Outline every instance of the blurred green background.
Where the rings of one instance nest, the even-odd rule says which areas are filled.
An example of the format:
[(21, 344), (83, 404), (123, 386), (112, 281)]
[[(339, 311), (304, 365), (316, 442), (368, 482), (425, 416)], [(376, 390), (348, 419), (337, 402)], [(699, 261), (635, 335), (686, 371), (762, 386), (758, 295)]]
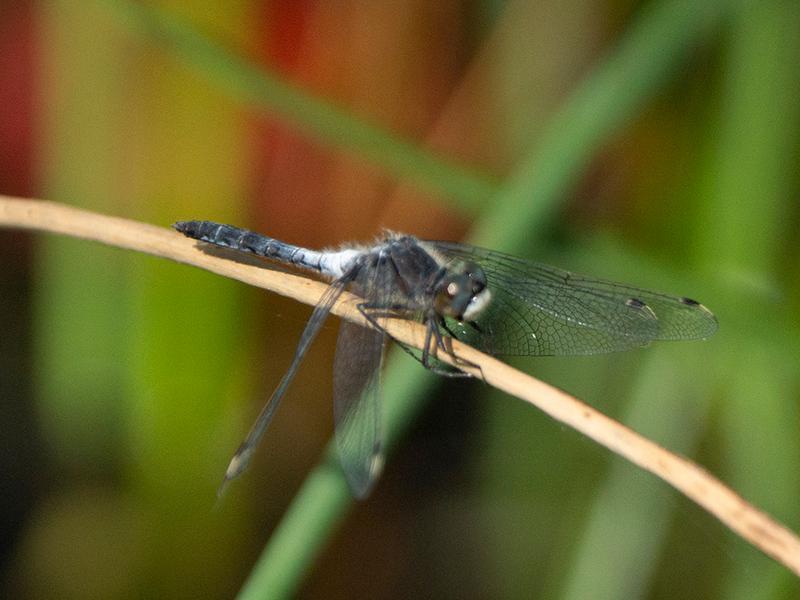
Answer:
[[(514, 365), (568, 391), (653, 439), (700, 462), (761, 508), (796, 530), (800, 527), (798, 196), (800, 191), (800, 3), (795, 1), (577, 0), (533, 2), (484, 0), (149, 2), (0, 2), (0, 193), (41, 197), (165, 226), (189, 217), (232, 222), (311, 248), (371, 237), (385, 227), (432, 238), (471, 240), (578, 271), (699, 299), (717, 313), (721, 331), (710, 341), (666, 345), (610, 356), (513, 360)], [(797, 598), (797, 580), (664, 484), (524, 404), (473, 381), (440, 381), (403, 356), (392, 356), (386, 375), (387, 417), (395, 450), (370, 500), (353, 506), (326, 448), (332, 430), (330, 373), (337, 325), (333, 319), (315, 344), (273, 423), (253, 466), (216, 508), (214, 494), (232, 452), (289, 362), (310, 308), (191, 268), (77, 240), (0, 230), (0, 444), (2, 537), (0, 596), (19, 598), (211, 598), (244, 597), (361, 598)]]

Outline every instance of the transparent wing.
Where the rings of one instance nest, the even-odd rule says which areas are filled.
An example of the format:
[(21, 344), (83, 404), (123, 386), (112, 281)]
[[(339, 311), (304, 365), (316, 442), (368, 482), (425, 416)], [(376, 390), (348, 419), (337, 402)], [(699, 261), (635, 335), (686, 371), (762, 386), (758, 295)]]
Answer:
[(381, 471), (383, 459), (381, 416), (380, 377), (385, 336), (378, 330), (364, 327), (342, 320), (338, 337), (334, 365), (334, 400), (335, 434), (340, 461), (353, 495), (357, 498), (364, 498), (368, 495)]
[(571, 355), (605, 353), (643, 346), (654, 340), (679, 340), (707, 338), (717, 330), (717, 320), (707, 308), (693, 300), (649, 291), (626, 285), (586, 277), (505, 254), (464, 244), (434, 241), (428, 243), (444, 257), (455, 260), (473, 261), (484, 269), (492, 296), (491, 305), (471, 324), (448, 321), (447, 325), (454, 336), (480, 349), (495, 354), (522, 355)]
[(218, 491), (218, 496), (222, 495), (228, 483), (242, 473), (248, 466), (255, 450), (273, 417), (286, 390), (293, 379), (308, 349), (320, 330), (332, 307), (352, 277), (348, 274), (333, 282), (326, 290), (313, 312), (302, 334), (293, 360), (289, 368), (282, 378), (277, 387), (261, 411), (246, 437), (232, 458), (226, 471), (224, 479)]
[(391, 283), (394, 279), (386, 269), (387, 261), (382, 257), (371, 269), (364, 268), (352, 284), (352, 290), (364, 299), (364, 312), (378, 327), (365, 327), (342, 320), (338, 337), (334, 365), (334, 411), (337, 448), (342, 467), (354, 496), (362, 499), (368, 495), (379, 475), (383, 465), (382, 424), (380, 379), (383, 353), (386, 337), (381, 328), (386, 306), (393, 292)]

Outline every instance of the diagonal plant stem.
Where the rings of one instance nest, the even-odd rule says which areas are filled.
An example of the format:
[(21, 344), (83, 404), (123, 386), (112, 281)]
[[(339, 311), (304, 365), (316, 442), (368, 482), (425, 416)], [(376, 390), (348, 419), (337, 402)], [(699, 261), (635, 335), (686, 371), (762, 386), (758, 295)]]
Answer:
[(666, 0), (646, 4), (640, 11), (638, 18), (617, 45), (578, 87), (548, 125), (537, 145), (519, 164), (500, 189), (492, 210), (477, 223), (471, 237), (473, 243), (511, 251), (531, 245), (531, 226), (554, 219), (554, 214), (599, 147), (623, 125), (631, 120), (654, 94), (671, 80), (695, 46), (720, 24), (723, 19), (740, 0), (714, 0), (706, 2), (691, 0)]
[[(800, 537), (752, 505), (696, 464), (667, 450), (568, 394), (453, 339), (451, 347), (459, 363), (445, 353), (437, 358), (482, 377), (486, 383), (535, 406), (558, 421), (571, 427), (640, 467), (658, 476), (714, 515), (733, 531), (800, 576)], [(167, 229), (124, 219), (111, 217), (54, 203), (0, 196), (0, 227), (15, 227), (63, 234), (150, 254), (195, 266), (314, 305), (325, 292), (326, 284), (306, 277), (242, 263), (203, 252), (195, 242)], [(396, 339), (421, 349), (425, 342), (425, 329), (422, 325), (402, 320), (389, 320), (385, 329)], [(333, 308), (333, 314), (361, 324), (367, 324), (356, 307), (359, 299), (346, 293)], [(329, 462), (324, 468), (315, 470), (311, 477), (330, 478), (346, 492), (346, 484)], [(318, 511), (320, 503), (329, 503), (329, 499), (318, 496), (300, 496), (310, 504), (303, 510)]]
[(275, 72), (235, 55), (168, 11), (144, 3), (125, 0), (100, 0), (130, 28), (150, 39), (161, 42), (171, 53), (221, 89), (323, 141), (353, 153), (378, 165), (399, 179), (410, 181), (438, 193), (465, 211), (476, 211), (497, 191), (498, 181), (490, 175), (460, 164), (422, 148), (418, 144), (353, 115), (344, 108), (295, 86)]

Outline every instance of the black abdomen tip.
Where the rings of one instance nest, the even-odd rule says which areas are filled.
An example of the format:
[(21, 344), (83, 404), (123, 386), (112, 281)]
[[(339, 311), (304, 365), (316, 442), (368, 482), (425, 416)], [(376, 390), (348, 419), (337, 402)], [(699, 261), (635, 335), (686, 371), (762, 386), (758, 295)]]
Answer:
[(178, 221), (173, 223), (172, 227), (179, 232), (191, 237), (193, 233), (195, 233), (197, 229), (197, 221)]

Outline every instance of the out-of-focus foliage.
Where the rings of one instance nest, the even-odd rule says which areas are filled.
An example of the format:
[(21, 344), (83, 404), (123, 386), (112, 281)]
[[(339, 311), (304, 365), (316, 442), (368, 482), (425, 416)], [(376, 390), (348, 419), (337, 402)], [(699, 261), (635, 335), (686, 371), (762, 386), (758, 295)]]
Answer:
[[(522, 2), (125, 2), (59, 2), (5, 4), (0, 14), (0, 193), (40, 196), (167, 226), (180, 218), (206, 218), (242, 224), (309, 247), (371, 237), (384, 226), (430, 238), (474, 239), (578, 271), (699, 298), (717, 313), (722, 327), (713, 340), (600, 357), (525, 359), (514, 364), (573, 393), (653, 439), (702, 463), (755, 503), (797, 530), (800, 455), (797, 232), (800, 142), (800, 5), (789, 1)], [(331, 432), (330, 381), (335, 322), (319, 337), (250, 469), (217, 507), (214, 495), (230, 454), (290, 359), (309, 309), (191, 269), (78, 241), (0, 233), (0, 298), (6, 308), (0, 347), (4, 549), (0, 590), (11, 598), (231, 597), (248, 579), (247, 597), (336, 597), (793, 598), (800, 590), (792, 577), (668, 487), (530, 408), (475, 382), (442, 382), (402, 357), (394, 357), (385, 379), (394, 453), (376, 493), (340, 523), (350, 503), (335, 463), (324, 451)]]

